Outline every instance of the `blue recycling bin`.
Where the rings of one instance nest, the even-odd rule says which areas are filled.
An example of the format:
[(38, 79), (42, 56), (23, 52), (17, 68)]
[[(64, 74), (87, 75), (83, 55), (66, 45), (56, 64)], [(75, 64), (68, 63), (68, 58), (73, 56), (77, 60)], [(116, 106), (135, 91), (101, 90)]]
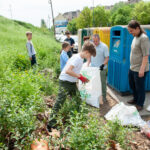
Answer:
[[(110, 35), (110, 55), (108, 65), (108, 85), (122, 94), (130, 93), (131, 91), (129, 84), (128, 75), (129, 70), (130, 66), (130, 56), (131, 46), (133, 38), (133, 36), (128, 32), (127, 27), (128, 26), (115, 26), (111, 28)], [(149, 91), (150, 91), (150, 72), (149, 72), (146, 79), (146, 90)], [(150, 39), (150, 25), (149, 25), (142, 26), (147, 33)]]

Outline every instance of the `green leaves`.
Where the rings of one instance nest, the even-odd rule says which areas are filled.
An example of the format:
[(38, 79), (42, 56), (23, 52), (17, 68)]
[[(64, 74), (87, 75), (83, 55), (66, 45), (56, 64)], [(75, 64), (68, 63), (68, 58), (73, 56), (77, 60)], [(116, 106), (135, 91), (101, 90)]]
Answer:
[(133, 8), (133, 12), (132, 17), (137, 20), (142, 24), (150, 24), (150, 2), (144, 2), (142, 1), (136, 4), (134, 10)]

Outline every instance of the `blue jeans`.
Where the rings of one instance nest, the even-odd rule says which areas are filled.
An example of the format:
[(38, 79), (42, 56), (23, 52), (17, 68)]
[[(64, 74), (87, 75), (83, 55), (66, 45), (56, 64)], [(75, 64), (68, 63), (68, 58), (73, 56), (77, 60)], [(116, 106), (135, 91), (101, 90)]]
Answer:
[(129, 70), (129, 80), (130, 88), (132, 89), (133, 93), (134, 100), (138, 106), (139, 106), (143, 107), (145, 100), (145, 92), (146, 94), (145, 89), (145, 84), (146, 74), (147, 74), (145, 71), (144, 77), (139, 77), (139, 73), (137, 72), (135, 72), (131, 70)]

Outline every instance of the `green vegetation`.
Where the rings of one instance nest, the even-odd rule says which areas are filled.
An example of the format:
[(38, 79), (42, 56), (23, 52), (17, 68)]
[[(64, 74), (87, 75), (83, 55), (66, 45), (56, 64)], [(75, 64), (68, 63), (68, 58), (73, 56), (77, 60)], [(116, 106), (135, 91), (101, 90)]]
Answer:
[(141, 1), (141, 2), (134, 4), (129, 4), (122, 2), (116, 3), (112, 9), (110, 10), (105, 10), (105, 8), (103, 7), (98, 6), (94, 8), (94, 24), (93, 21), (93, 10), (92, 10), (87, 7), (84, 8), (79, 16), (79, 17), (72, 21), (68, 24), (68, 31), (69, 29), (72, 33), (76, 33), (78, 29), (82, 28), (86, 28), (94, 26), (95, 27), (101, 27), (117, 25), (127, 25), (128, 23), (131, 19), (135, 19), (141, 23), (142, 24), (150, 24), (150, 2), (145, 2)]
[[(0, 36), (1, 34), (0, 43), (0, 105), (0, 149), (7, 149), (11, 143), (15, 144), (17, 148), (23, 149), (29, 149), (30, 143), (34, 137), (33, 132), (38, 126), (36, 116), (37, 113), (44, 111), (45, 105), (42, 97), (47, 94), (51, 95), (56, 93), (57, 86), (54, 81), (50, 80), (48, 76), (45, 77), (44, 74), (39, 72), (39, 70), (43, 70), (45, 68), (50, 68), (54, 71), (53, 75), (56, 76), (59, 71), (59, 62), (58, 64), (59, 58), (60, 44), (55, 41), (51, 33), (46, 29), (44, 30), (22, 22), (18, 21), (12, 21), (0, 16)], [(33, 41), (35, 48), (37, 52), (38, 68), (33, 71), (30, 68), (30, 62), (25, 45), (26, 43), (26, 39), (25, 32), (30, 29), (33, 33)]]
[[(128, 149), (128, 142), (130, 129), (121, 126), (119, 121), (111, 122), (107, 122), (99, 117), (97, 112), (94, 114), (88, 106), (77, 97), (67, 100), (65, 104), (58, 114), (57, 124), (57, 128), (61, 134), (58, 138), (51, 136), (47, 136), (45, 129), (47, 119), (39, 120), (37, 116), (40, 114), (45, 114), (49, 109), (46, 105), (43, 96), (55, 96), (57, 93), (57, 78), (60, 72), (59, 67), (60, 44), (55, 41), (51, 32), (46, 29), (34, 27), (35, 26), (18, 21), (12, 21), (3, 17), (0, 17), (0, 34), (1, 36), (0, 41), (1, 45), (0, 46), (0, 149), (18, 149), (29, 150), (32, 141), (37, 138), (45, 138), (48, 140), (49, 144), (52, 149), (57, 148), (85, 150), (96, 149), (94, 150), (105, 149), (111, 147), (111, 141), (113, 141), (120, 144), (123, 149)], [(25, 32), (30, 29), (33, 33), (33, 41), (37, 54), (38, 67), (31, 69), (30, 67), (30, 63), (25, 45), (26, 41)], [(44, 132), (40, 130), (40, 133), (38, 130), (40, 126), (44, 126)], [(45, 68), (50, 68), (51, 72), (44, 72)]]

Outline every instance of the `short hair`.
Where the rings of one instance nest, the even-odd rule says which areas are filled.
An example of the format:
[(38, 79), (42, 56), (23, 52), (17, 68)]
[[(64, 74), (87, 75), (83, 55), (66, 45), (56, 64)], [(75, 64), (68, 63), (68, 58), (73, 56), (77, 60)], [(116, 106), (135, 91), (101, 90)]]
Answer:
[(95, 57), (96, 55), (96, 49), (95, 45), (91, 42), (89, 41), (85, 41), (83, 46), (82, 51), (88, 51), (91, 55)]
[(83, 39), (83, 41), (89, 40), (91, 38), (88, 36), (84, 36)]
[(144, 30), (144, 28), (143, 30), (139, 22), (135, 20), (131, 20), (128, 24), (128, 27), (134, 29), (136, 29), (138, 27), (140, 30), (140, 32), (138, 36), (139, 36), (143, 33), (147, 34), (146, 33)]
[(98, 38), (100, 41), (100, 37), (99, 34), (95, 34), (94, 33), (93, 38)]
[(70, 31), (66, 31), (65, 34), (65, 35), (70, 34)]
[(62, 43), (62, 49), (64, 49), (68, 47), (69, 45), (70, 47), (70, 43), (65, 41), (65, 42)]
[(31, 34), (32, 36), (32, 32), (31, 31), (27, 31), (26, 33), (26, 37), (27, 36)]

